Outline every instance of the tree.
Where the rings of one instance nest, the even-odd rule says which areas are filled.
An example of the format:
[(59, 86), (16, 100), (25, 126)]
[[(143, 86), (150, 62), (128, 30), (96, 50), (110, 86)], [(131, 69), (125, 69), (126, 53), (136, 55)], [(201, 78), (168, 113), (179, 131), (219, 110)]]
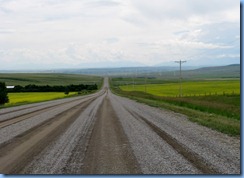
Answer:
[(69, 88), (67, 86), (65, 89), (65, 94), (68, 95), (69, 93)]
[(4, 105), (4, 104), (9, 102), (8, 95), (7, 96), (7, 91), (5, 83), (1, 82), (0, 83), (0, 105)]

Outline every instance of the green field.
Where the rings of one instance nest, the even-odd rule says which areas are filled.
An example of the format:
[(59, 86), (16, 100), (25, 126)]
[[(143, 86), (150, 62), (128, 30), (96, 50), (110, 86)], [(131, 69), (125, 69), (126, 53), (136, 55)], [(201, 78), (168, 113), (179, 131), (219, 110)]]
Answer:
[[(210, 80), (208, 81), (191, 81), (183, 82), (182, 85), (182, 92), (183, 96), (192, 96), (196, 95), (197, 96), (212, 95), (235, 94), (240, 94), (240, 81), (238, 80), (220, 80), (216, 81), (214, 80)], [(126, 91), (140, 91), (148, 93), (153, 95), (160, 96), (171, 96), (171, 97), (179, 95), (179, 88), (180, 84), (178, 83), (167, 83), (165, 84), (159, 84), (137, 85), (126, 85), (120, 86), (121, 90)]]
[(10, 93), (8, 94), (10, 102), (4, 105), (4, 107), (14, 106), (24, 104), (34, 103), (38, 102), (51, 100), (63, 98), (74, 96), (78, 95), (77, 94), (76, 92), (70, 92), (69, 95), (66, 95), (62, 92), (29, 92), (25, 93)]
[(73, 85), (80, 84), (93, 84), (95, 83), (100, 87), (102, 83), (102, 77), (90, 76), (83, 75), (67, 74), (58, 74), (54, 73), (52, 74), (40, 73), (36, 74), (32, 73), (18, 73), (16, 74), (10, 73), (8, 74), (0, 74), (0, 82), (5, 82), (7, 86), (8, 85), (19, 85), (23, 86), (31, 84), (40, 85), (48, 85), (52, 86), (59, 85), (66, 85), (75, 84)]

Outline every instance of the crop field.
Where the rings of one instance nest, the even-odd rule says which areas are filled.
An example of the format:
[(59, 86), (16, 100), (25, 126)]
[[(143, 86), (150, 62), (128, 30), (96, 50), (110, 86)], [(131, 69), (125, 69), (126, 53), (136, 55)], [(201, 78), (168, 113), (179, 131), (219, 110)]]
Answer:
[[(183, 96), (197, 96), (214, 95), (235, 94), (240, 94), (240, 81), (238, 80), (219, 80), (217, 81), (211, 80), (207, 81), (191, 81), (183, 82), (182, 85), (182, 92)], [(167, 83), (165, 84), (159, 84), (137, 85), (126, 85), (120, 86), (121, 90), (126, 91), (140, 91), (148, 93), (153, 95), (160, 96), (168, 96), (173, 97), (179, 95), (179, 88), (180, 84), (178, 83)]]
[(76, 95), (77, 92), (70, 92), (69, 95), (66, 95), (62, 92), (28, 92), (26, 93), (10, 93), (8, 94), (10, 102), (5, 105), (4, 107), (13, 106), (22, 104), (33, 103), (38, 102), (51, 100), (56, 99), (64, 98)]
[(5, 82), (7, 86), (8, 85), (19, 85), (23, 86), (31, 84), (40, 85), (48, 85), (52, 86), (57, 85), (84, 84), (92, 84), (96, 83), (100, 88), (102, 82), (102, 78), (100, 77), (82, 75), (66, 74), (40, 74), (27, 73), (29, 74), (21, 73), (15, 74), (9, 73), (11, 74), (0, 74), (0, 82)]
[[(65, 86), (73, 84), (74, 85), (84, 84), (85, 85), (90, 85), (97, 84), (98, 88), (101, 88), (103, 82), (103, 78), (101, 77), (81, 75), (71, 74), (67, 74), (37, 73), (39, 74), (31, 73), (10, 73), (6, 74), (0, 73), (0, 82), (4, 82), (7, 86), (14, 86), (19, 85), (23, 86), (30, 85), (37, 85), (42, 86), (46, 85), (53, 86)], [(70, 92), (69, 95), (65, 95), (64, 92), (37, 92), (31, 93), (33, 92), (26, 92), (28, 93), (22, 92), (24, 93), (8, 93), (9, 101), (9, 103), (7, 103), (3, 106), (0, 107), (0, 108), (4, 108), (13, 106), (26, 104), (39, 102), (57, 99), (69, 97), (78, 95), (77, 92)], [(83, 94), (88, 94), (86, 93), (80, 93)]]

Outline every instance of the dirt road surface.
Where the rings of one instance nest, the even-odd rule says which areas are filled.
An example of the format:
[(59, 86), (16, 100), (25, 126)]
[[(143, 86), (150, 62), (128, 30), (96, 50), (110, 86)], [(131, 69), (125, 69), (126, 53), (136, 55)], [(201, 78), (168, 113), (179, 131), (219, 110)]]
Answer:
[(235, 137), (230, 137), (226, 135), (196, 124), (189, 121), (186, 116), (166, 110), (155, 108), (121, 97), (114, 95), (109, 89), (108, 80), (106, 77), (102, 90), (92, 95), (46, 102), (5, 109), (0, 110), (0, 173), (5, 174), (240, 174), (240, 139)]

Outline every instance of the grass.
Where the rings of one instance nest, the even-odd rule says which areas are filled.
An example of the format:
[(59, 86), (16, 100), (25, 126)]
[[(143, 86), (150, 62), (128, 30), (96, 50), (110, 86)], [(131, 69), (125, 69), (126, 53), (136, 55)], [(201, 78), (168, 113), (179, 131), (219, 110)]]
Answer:
[(240, 120), (240, 95), (236, 94), (237, 95), (222, 95), (224, 96), (218, 95), (205, 96), (189, 97), (162, 97), (162, 101), (163, 100), (169, 103), (180, 106), (185, 107), (204, 112), (211, 113), (228, 117), (233, 119)]
[(200, 112), (200, 111), (175, 105), (162, 101), (161, 101), (150, 99), (141, 98), (135, 97), (130, 98), (149, 105), (154, 107), (158, 107), (168, 109), (178, 113), (181, 113), (187, 115), (189, 120), (193, 122), (195, 122), (199, 124), (220, 132), (227, 134), (231, 136), (239, 136), (240, 134), (240, 121), (231, 119), (231, 118), (215, 114), (211, 114), (204, 112)]
[[(177, 83), (153, 84), (147, 86), (147, 93), (145, 93), (145, 86), (141, 85), (129, 86), (122, 86), (114, 85), (113, 79), (111, 82), (111, 87), (114, 92), (122, 96), (124, 96), (152, 106), (157, 107), (169, 109), (176, 112), (184, 114), (188, 116), (189, 120), (210, 128), (232, 136), (240, 136), (240, 80), (222, 81), (189, 81), (184, 83), (183, 86), (188, 86), (188, 90), (184, 89), (184, 93), (188, 93), (188, 97), (175, 97), (179, 91), (179, 86)], [(209, 92), (213, 94), (205, 96), (204, 95)], [(132, 91), (133, 87), (136, 90), (138, 91)], [(223, 91), (225, 91), (225, 95), (223, 95)], [(197, 91), (199, 93), (193, 93)]]

